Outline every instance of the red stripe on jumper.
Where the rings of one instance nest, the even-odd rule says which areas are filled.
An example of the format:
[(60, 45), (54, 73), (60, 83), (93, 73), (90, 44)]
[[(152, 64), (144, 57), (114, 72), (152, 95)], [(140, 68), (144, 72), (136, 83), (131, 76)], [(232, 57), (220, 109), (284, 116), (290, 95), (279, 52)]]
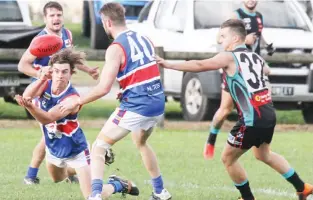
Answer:
[(131, 85), (154, 78), (158, 76), (160, 76), (159, 70), (157, 64), (152, 65), (152, 66), (141, 69), (130, 75), (119, 81), (121, 87), (124, 89), (128, 86)]

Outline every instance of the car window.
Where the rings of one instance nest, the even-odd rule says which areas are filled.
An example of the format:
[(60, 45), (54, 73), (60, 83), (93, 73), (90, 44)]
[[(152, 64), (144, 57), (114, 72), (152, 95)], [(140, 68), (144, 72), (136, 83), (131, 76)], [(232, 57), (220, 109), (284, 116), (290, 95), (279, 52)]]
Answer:
[(138, 18), (140, 12), (143, 7), (144, 6), (130, 5), (124, 5), (125, 11), (125, 15), (126, 19), (135, 20)]
[[(257, 10), (263, 15), (264, 21), (264, 27), (273, 28), (286, 28), (307, 30), (308, 32), (309, 28), (303, 19), (297, 14), (292, 2), (288, 1), (267, 1), (265, 2), (259, 1), (257, 6)], [(195, 29), (203, 29), (215, 27), (219, 27), (224, 21), (228, 19), (233, 11), (241, 7), (241, 4), (237, 2), (225, 1), (220, 2), (216, 1), (211, 1), (195, 0), (194, 5), (194, 12), (195, 14), (194, 19), (194, 23)]]
[(16, 1), (0, 1), (0, 22), (22, 22), (23, 20), (21, 13), (21, 12), (18, 5)]
[(167, 20), (168, 16), (170, 16), (172, 11), (172, 6), (175, 1), (171, 0), (169, 1), (160, 1), (158, 7), (158, 8), (155, 19), (155, 25), (156, 27), (161, 29), (165, 27), (165, 24)]
[[(180, 27), (185, 27), (187, 12), (187, 0), (180, 0), (178, 1), (177, 1), (174, 7), (173, 14), (173, 16), (177, 17), (179, 19)], [(182, 30), (178, 30), (176, 31), (180, 31)]]

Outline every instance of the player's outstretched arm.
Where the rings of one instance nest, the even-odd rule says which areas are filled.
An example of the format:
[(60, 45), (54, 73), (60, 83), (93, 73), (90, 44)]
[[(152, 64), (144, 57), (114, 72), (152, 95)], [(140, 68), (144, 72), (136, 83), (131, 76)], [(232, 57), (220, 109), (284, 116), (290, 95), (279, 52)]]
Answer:
[(33, 62), (35, 61), (36, 57), (37, 56), (32, 55), (29, 51), (29, 49), (27, 49), (22, 56), (18, 64), (18, 70), (23, 73), (31, 77), (33, 77), (37, 78), (39, 73), (40, 72), (33, 68)]
[(62, 103), (73, 102), (78, 101), (79, 97), (77, 95), (73, 95), (69, 97), (64, 99), (61, 103), (55, 106), (47, 112), (39, 108), (31, 103), (26, 105), (25, 107), (37, 121), (44, 125), (47, 124), (51, 123), (63, 118), (68, 115), (71, 114), (77, 113), (79, 110), (79, 106), (77, 106), (67, 109), (63, 109), (61, 112), (61, 109)]
[(51, 77), (52, 71), (50, 68), (45, 68), (48, 70), (43, 70), (45, 71), (41, 73), (39, 79), (29, 85), (25, 90), (23, 94), (23, 97), (26, 98), (34, 99), (36, 97), (40, 96), (46, 88), (48, 84), (48, 81)]
[(123, 50), (117, 45), (112, 44), (108, 49), (107, 48), (105, 59), (106, 61), (101, 73), (99, 82), (91, 91), (88, 95), (81, 98), (81, 105), (86, 104), (90, 102), (92, 102), (104, 96), (108, 93), (109, 93), (115, 80), (122, 62), (123, 56)]
[(94, 80), (97, 80), (99, 77), (99, 67), (90, 67), (84, 64), (82, 65), (75, 65), (75, 67), (79, 70), (84, 72), (91, 76)]
[(233, 62), (233, 58), (230, 52), (222, 52), (209, 59), (199, 60), (192, 60), (179, 63), (170, 63), (159, 57), (156, 57), (157, 63), (161, 66), (165, 68), (172, 69), (180, 71), (193, 72), (200, 72), (212, 70), (216, 70), (218, 69), (227, 67), (232, 60)]
[(34, 99), (35, 98), (41, 96), (41, 95), (47, 86), (48, 82), (48, 80), (43, 80), (39, 79), (37, 80), (29, 85), (28, 85), (23, 94), (23, 97), (26, 98)]

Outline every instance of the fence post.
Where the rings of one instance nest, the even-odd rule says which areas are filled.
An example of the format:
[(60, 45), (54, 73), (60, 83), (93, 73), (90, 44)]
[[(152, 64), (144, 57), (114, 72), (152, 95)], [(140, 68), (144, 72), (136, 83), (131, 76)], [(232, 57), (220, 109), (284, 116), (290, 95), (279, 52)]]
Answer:
[[(155, 50), (156, 55), (158, 55), (160, 57), (164, 58), (164, 48), (162, 47), (156, 47)], [(164, 88), (164, 83), (163, 85), (164, 79), (164, 68), (160, 67), (159, 68), (161, 80), (161, 82)], [(163, 129), (164, 128), (165, 114), (165, 112), (161, 120), (158, 124), (158, 128), (159, 127)]]

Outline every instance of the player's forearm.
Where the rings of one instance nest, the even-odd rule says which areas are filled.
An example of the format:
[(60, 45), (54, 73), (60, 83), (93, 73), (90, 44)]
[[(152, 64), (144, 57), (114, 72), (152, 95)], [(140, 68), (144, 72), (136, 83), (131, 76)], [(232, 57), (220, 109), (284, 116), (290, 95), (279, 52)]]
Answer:
[(180, 71), (191, 72), (198, 72), (205, 71), (204, 67), (200, 61), (196, 60), (192, 60), (188, 61), (179, 63), (171, 63), (168, 68)]
[(219, 108), (216, 112), (213, 118), (212, 122), (212, 126), (216, 129), (220, 129), (222, 126), (224, 122), (227, 117), (231, 112), (233, 108), (231, 107), (232, 108), (228, 107), (230, 108)]
[(90, 73), (90, 68), (88, 66), (84, 65), (75, 65), (75, 67), (79, 70), (84, 72), (88, 74)]
[(34, 97), (38, 96), (43, 93), (43, 92), (45, 88), (48, 83), (48, 81), (47, 80), (43, 80), (39, 79), (29, 85), (25, 90), (23, 94), (24, 99), (25, 97), (29, 97), (33, 99)]
[(38, 74), (38, 71), (37, 70), (33, 68), (32, 64), (23, 62), (20, 62), (18, 65), (18, 71), (19, 71), (27, 75), (27, 76), (34, 77), (36, 78)]
[(48, 124), (55, 121), (51, 116), (50, 113), (43, 110), (33, 105), (31, 106), (26, 108), (37, 121), (44, 125)]
[(92, 89), (92, 90), (88, 95), (83, 98), (81, 98), (81, 105), (83, 105), (94, 101), (99, 99), (109, 93), (111, 88), (107, 87), (102, 88), (104, 87), (99, 86), (99, 83), (97, 86)]

